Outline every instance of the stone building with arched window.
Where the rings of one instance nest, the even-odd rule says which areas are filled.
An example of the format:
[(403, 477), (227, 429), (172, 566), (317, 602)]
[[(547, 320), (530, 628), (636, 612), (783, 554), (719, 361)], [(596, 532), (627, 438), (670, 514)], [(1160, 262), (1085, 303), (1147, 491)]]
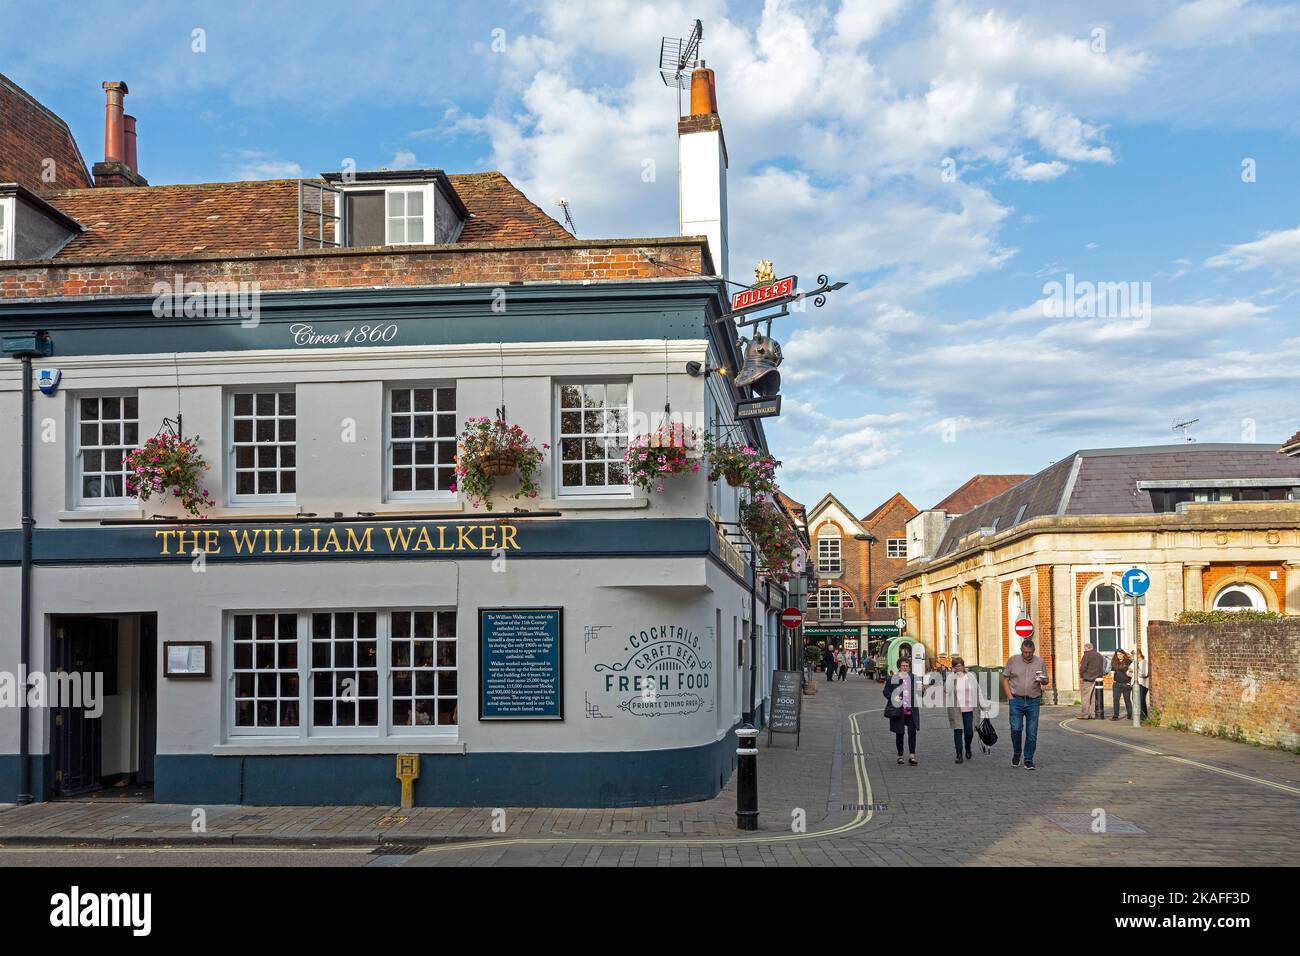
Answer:
[[(1148, 620), (1174, 620), (1183, 610), (1253, 609), (1300, 616), (1300, 459), (1279, 454), (1274, 444), (1182, 444), (1178, 445), (1077, 451), (956, 518), (923, 525), (927, 540), (913, 542), (914, 558), (899, 576), (900, 604), (910, 634), (919, 637), (933, 656), (960, 653), (970, 665), (1001, 666), (1019, 645), (1012, 624), (1028, 616), (1059, 699), (1067, 703), (1077, 692), (1077, 662), (1086, 641), (1105, 654), (1143, 647)], [(1121, 576), (1136, 565), (1152, 575), (1145, 607), (1124, 605)]]

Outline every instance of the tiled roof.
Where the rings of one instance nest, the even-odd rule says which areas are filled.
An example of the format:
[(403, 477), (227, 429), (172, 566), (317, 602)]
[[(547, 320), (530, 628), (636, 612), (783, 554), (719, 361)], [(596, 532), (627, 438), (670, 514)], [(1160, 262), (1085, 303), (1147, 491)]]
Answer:
[[(15, 182), (37, 193), (57, 188), (90, 187), (93, 180), (65, 122), (7, 78), (0, 74), (0, 182)], [(53, 182), (47, 181), (47, 169), (52, 170)]]
[[(87, 230), (62, 249), (58, 258), (126, 257), (210, 253), (245, 254), (289, 250), (298, 248), (298, 179), (164, 186), (58, 190), (45, 195), (54, 205), (83, 224)], [(530, 201), (499, 172), (448, 176), (471, 215), (458, 240), (464, 244), (573, 239), (567, 230)]]
[(940, 502), (935, 505), (933, 510), (943, 510), (952, 515), (963, 514), (999, 495), (1030, 477), (1024, 474), (1006, 475), (979, 474), (974, 476)]
[(499, 171), (469, 174), (452, 174), (448, 177), (460, 197), (473, 216), (464, 226), (459, 242), (515, 242), (535, 240), (564, 240), (573, 238), (567, 229), (533, 203)]
[(951, 520), (935, 555), (940, 558), (956, 549), (961, 538), (987, 526), (1002, 532), (1027, 519), (1051, 515), (1136, 515), (1153, 513), (1151, 496), (1137, 487), (1138, 481), (1209, 481), (1238, 478), (1278, 479), (1280, 484), (1300, 484), (1300, 462), (1278, 454), (1273, 446), (1258, 444), (1214, 444), (1208, 443), (1126, 448), (1081, 450), (1057, 462), (992, 499)]
[(896, 506), (901, 506), (904, 510), (908, 519), (916, 515), (917, 510), (905, 497), (902, 493), (897, 492), (862, 518), (862, 525), (868, 529), (875, 526), (884, 518), (886, 513)]
[(1293, 456), (1300, 456), (1300, 430), (1283, 443), (1279, 450), (1283, 453)]

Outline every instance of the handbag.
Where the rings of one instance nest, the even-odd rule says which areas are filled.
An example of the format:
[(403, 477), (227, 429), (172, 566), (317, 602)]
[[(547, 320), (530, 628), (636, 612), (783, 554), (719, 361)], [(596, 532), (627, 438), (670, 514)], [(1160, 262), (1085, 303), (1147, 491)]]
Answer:
[(902, 707), (894, 703), (892, 690), (885, 704), (884, 713), (885, 718), (891, 720), (902, 716)]

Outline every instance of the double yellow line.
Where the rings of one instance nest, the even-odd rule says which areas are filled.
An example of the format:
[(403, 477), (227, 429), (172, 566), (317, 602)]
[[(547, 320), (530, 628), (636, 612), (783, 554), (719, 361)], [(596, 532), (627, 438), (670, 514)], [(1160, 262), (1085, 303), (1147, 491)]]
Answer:
[(801, 833), (787, 833), (746, 836), (702, 838), (682, 837), (621, 838), (609, 836), (499, 837), (466, 842), (434, 845), (422, 848), (422, 852), (458, 852), (477, 849), (520, 846), (568, 845), (699, 847), (750, 845), (767, 845), (825, 838), (850, 832), (866, 825), (874, 816), (872, 791), (862, 745), (862, 737), (858, 716), (876, 711), (862, 710), (849, 715), (852, 760), (857, 786), (857, 810), (853, 818), (844, 824), (824, 830)]
[(1061, 728), (1075, 734), (1089, 737), (1132, 750), (1149, 756), (1160, 757), (1172, 761), (1278, 790), (1295, 795), (1300, 795), (1300, 789), (1253, 775), (1224, 768), (1156, 750), (1069, 726), (1076, 718), (1068, 718), (1060, 722)]

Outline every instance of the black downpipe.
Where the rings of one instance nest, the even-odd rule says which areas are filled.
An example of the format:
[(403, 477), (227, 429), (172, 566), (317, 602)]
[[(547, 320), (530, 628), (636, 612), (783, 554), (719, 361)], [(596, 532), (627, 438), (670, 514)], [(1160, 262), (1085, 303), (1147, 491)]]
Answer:
[(26, 705), (28, 673), (30, 662), (32, 547), (34, 519), (32, 512), (32, 454), (33, 378), (32, 355), (24, 354), (22, 358), (22, 387), (21, 520), (22, 536), (20, 597), (20, 672), (23, 676), (22, 692), (24, 699), (20, 708), (20, 780), (15, 802), (20, 805), (32, 803), (29, 743), (29, 709)]

